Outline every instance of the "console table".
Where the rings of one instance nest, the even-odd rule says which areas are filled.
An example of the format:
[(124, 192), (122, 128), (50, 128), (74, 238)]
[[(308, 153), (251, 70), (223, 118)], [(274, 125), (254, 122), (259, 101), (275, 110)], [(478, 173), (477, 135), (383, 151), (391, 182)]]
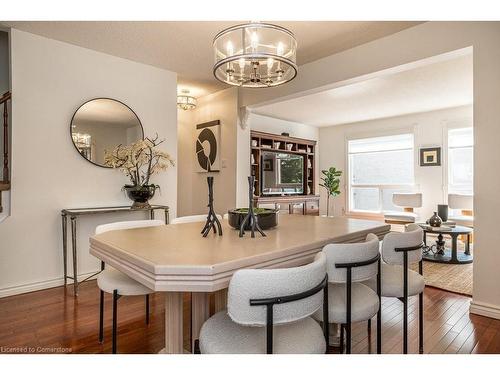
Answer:
[[(268, 196), (254, 197), (254, 206), (259, 207), (262, 205), (266, 205), (273, 204), (277, 208), (283, 205), (288, 205), (288, 213), (293, 214), (298, 213), (304, 215), (319, 215), (319, 207), (320, 195), (292, 195), (288, 196)], [(300, 209), (296, 210), (296, 205), (300, 205)]]
[[(79, 283), (77, 279), (77, 272), (78, 268), (77, 259), (77, 250), (76, 241), (77, 235), (76, 231), (77, 227), (77, 217), (84, 215), (91, 215), (121, 212), (127, 212), (150, 211), (150, 219), (154, 219), (154, 210), (163, 210), (165, 215), (165, 223), (169, 224), (169, 207), (162, 205), (150, 205), (152, 206), (141, 208), (133, 208), (129, 206), (99, 207), (68, 209), (62, 209), (61, 212), (62, 221), (63, 249), (64, 275), (64, 286), (66, 287), (67, 283), (67, 279), (73, 280), (74, 292), (75, 298), (78, 294), (78, 287)], [(68, 276), (67, 271), (67, 221), (68, 215), (71, 221), (72, 252), (73, 264), (73, 276)], [(80, 282), (85, 281), (96, 275), (102, 271), (99, 271), (89, 276)]]

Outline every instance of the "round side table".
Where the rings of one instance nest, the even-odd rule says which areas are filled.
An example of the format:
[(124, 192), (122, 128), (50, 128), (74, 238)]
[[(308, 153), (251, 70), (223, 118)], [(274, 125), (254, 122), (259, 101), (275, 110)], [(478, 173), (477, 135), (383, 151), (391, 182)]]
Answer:
[[(456, 226), (452, 228), (443, 226), (444, 227), (430, 227), (426, 224), (419, 224), (422, 228), (424, 232), (424, 238), (423, 259), (429, 261), (441, 263), (462, 264), (473, 263), (473, 257), (470, 253), (470, 239), (473, 229), (468, 227), (460, 226)], [(465, 251), (459, 255), (457, 246), (458, 235), (467, 235), (467, 241), (465, 244)], [(427, 243), (427, 233), (439, 234), (435, 244), (428, 246)], [(451, 250), (445, 247), (444, 235), (450, 236), (452, 245)]]

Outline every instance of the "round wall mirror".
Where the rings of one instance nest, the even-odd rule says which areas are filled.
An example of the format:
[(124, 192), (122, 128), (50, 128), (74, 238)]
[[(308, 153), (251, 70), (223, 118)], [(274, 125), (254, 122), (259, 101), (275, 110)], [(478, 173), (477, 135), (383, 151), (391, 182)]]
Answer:
[(87, 160), (96, 165), (108, 168), (104, 163), (105, 151), (111, 151), (119, 145), (128, 145), (144, 138), (143, 128), (139, 119), (135, 112), (122, 102), (113, 99), (105, 98), (98, 98), (86, 102), (78, 108), (71, 120), (70, 130), (73, 143), (79, 154)]

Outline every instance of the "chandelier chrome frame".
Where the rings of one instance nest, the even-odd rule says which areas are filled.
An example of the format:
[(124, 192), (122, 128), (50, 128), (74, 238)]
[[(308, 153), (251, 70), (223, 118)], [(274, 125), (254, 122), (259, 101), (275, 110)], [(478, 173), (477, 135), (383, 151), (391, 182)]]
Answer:
[[(235, 86), (253, 88), (275, 87), (293, 80), (297, 75), (298, 71), (298, 67), (295, 61), (284, 56), (278, 54), (262, 52), (243, 52), (245, 53), (234, 54), (217, 61), (217, 56), (213, 69), (213, 73), (216, 79), (222, 82)], [(295, 59), (297, 43), (294, 34), (289, 30), (283, 27), (273, 24), (252, 22), (254, 23), (240, 24), (223, 30), (214, 37), (213, 44), (214, 51), (218, 52), (216, 45), (221, 37), (237, 30), (242, 30), (243, 34), (241, 38), (243, 45), (243, 51), (245, 51), (246, 45), (245, 30), (250, 29), (272, 29), (287, 34), (294, 42), (292, 55)], [(245, 80), (224, 80), (217, 76), (217, 71), (226, 64), (229, 68), (231, 64), (239, 64), (240, 59), (244, 59), (245, 63), (250, 62), (253, 70), (253, 75), (247, 76)], [(258, 70), (260, 63), (267, 59), (271, 59), (283, 64), (292, 69), (292, 76), (282, 79), (285, 70), (281, 67), (272, 74), (265, 75), (266, 80), (262, 80)], [(234, 69), (228, 68), (223, 71), (230, 76), (239, 77), (235, 73)]]
[(189, 94), (189, 90), (183, 90), (181, 94), (177, 95), (177, 104), (178, 108), (185, 110), (188, 110), (195, 109), (197, 105), (197, 99)]

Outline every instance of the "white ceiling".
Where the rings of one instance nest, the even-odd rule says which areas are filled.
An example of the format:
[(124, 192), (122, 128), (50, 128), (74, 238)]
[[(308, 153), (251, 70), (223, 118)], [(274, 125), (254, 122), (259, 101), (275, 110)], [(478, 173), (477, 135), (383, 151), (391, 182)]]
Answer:
[[(19, 21), (15, 22), (1, 22), (0, 25), (14, 28), (139, 62), (148, 64), (179, 73), (179, 88), (190, 88), (193, 95), (199, 96), (228, 87), (215, 80), (212, 73), (213, 58), (212, 45), (213, 37), (221, 30), (232, 25), (245, 22), (240, 21), (224, 22), (104, 22), (100, 21), (70, 22), (32, 22)], [(299, 65), (304, 64), (400, 31), (413, 26), (420, 22), (348, 22), (342, 21), (320, 22), (281, 22), (276, 22), (294, 32), (298, 42), (297, 60)]]
[(473, 100), (473, 83), (472, 54), (462, 56), (379, 77), (301, 97), (263, 106), (252, 108), (252, 112), (272, 117), (320, 127), (343, 124), (433, 110), (471, 104)]

